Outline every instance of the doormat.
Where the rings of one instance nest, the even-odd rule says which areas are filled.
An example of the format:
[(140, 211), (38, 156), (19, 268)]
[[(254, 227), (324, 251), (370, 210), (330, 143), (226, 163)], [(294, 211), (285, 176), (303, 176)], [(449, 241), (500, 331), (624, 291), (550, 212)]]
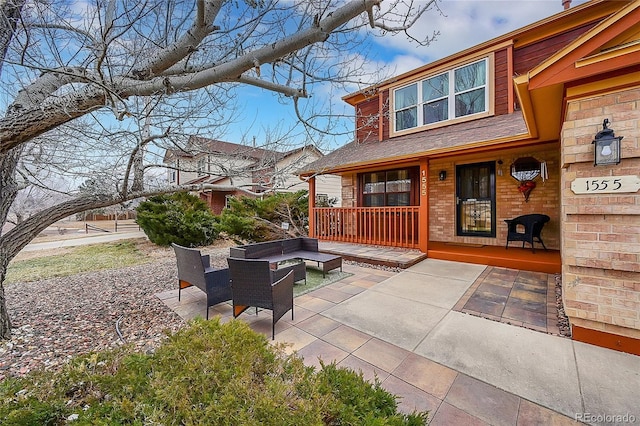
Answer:
[(483, 244), (463, 243), (458, 243), (446, 242), (445, 245), (454, 246), (466, 247), (479, 248), (485, 247), (485, 245)]

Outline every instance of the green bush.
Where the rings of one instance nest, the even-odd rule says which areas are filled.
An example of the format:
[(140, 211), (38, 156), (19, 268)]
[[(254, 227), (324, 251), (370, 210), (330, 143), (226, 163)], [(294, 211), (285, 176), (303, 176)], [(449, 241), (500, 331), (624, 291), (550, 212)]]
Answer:
[[(231, 199), (229, 208), (224, 210), (219, 218), (219, 222), (216, 226), (217, 230), (244, 241), (254, 242), (267, 241), (282, 238), (307, 235), (308, 219), (308, 191), (303, 190), (292, 193), (278, 193), (266, 195), (261, 198), (254, 198), (244, 197)], [(289, 229), (285, 230), (281, 227), (283, 222), (289, 223)]]
[(208, 208), (207, 204), (196, 196), (183, 192), (151, 197), (139, 205), (137, 209), (137, 223), (153, 243), (164, 246), (173, 243), (189, 247), (207, 245), (214, 241), (218, 236), (215, 226), (217, 219)]
[(131, 347), (79, 357), (73, 360), (60, 373), (40, 372), (21, 379), (9, 378), (0, 383), (0, 423), (4, 425), (50, 425), (63, 424), (74, 417), (73, 425), (151, 424), (178, 425), (186, 424), (219, 425), (424, 425), (427, 419), (426, 412), (404, 415), (397, 412), (396, 399), (377, 383), (373, 385), (363, 380), (362, 375), (338, 368), (333, 364), (324, 367), (318, 372), (304, 365), (301, 359), (269, 344), (265, 337), (254, 332), (243, 321), (230, 321), (222, 326), (218, 320), (206, 321), (197, 319), (186, 328), (172, 336), (153, 354), (134, 353)]

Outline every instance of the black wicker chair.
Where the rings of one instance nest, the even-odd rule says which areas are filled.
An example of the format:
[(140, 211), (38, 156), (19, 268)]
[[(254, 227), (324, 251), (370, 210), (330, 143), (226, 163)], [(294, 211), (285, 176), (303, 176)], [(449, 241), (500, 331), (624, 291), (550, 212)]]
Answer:
[(232, 296), (228, 269), (215, 269), (210, 267), (210, 259), (209, 255), (201, 255), (200, 250), (188, 248), (172, 243), (177, 261), (179, 288), (179, 301), (181, 294), (181, 290), (194, 285), (207, 294), (207, 308), (206, 319), (209, 319), (209, 307), (225, 301), (231, 300)]
[(275, 323), (290, 309), (293, 321), (293, 295), (294, 273), (292, 268), (288, 267), (275, 270), (271, 270), (269, 261), (263, 260), (228, 258), (233, 304), (233, 313), (235, 318), (250, 307), (256, 307), (256, 315), (259, 308), (272, 310), (272, 340), (275, 336)]
[(507, 250), (510, 241), (522, 241), (522, 247), (525, 248), (525, 243), (530, 243), (533, 253), (535, 253), (534, 240), (535, 239), (547, 250), (541, 238), (541, 232), (545, 224), (550, 221), (550, 217), (542, 214), (529, 214), (517, 217), (513, 219), (509, 219), (505, 220), (508, 226), (507, 241), (506, 246)]

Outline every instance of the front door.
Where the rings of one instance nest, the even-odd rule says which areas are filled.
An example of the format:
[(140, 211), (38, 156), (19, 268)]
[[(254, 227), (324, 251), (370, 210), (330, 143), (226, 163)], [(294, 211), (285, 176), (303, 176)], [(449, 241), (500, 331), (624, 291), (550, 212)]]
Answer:
[(495, 162), (490, 162), (460, 165), (456, 166), (457, 206), (457, 236), (495, 237), (496, 233), (495, 206)]

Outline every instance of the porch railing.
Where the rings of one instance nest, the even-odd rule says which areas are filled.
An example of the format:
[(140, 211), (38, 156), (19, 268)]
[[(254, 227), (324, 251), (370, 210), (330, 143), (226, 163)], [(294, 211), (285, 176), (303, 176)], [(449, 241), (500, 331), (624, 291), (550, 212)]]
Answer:
[(418, 248), (418, 205), (408, 207), (391, 207), (313, 208), (313, 218), (315, 226), (315, 238), (334, 241), (412, 248)]

